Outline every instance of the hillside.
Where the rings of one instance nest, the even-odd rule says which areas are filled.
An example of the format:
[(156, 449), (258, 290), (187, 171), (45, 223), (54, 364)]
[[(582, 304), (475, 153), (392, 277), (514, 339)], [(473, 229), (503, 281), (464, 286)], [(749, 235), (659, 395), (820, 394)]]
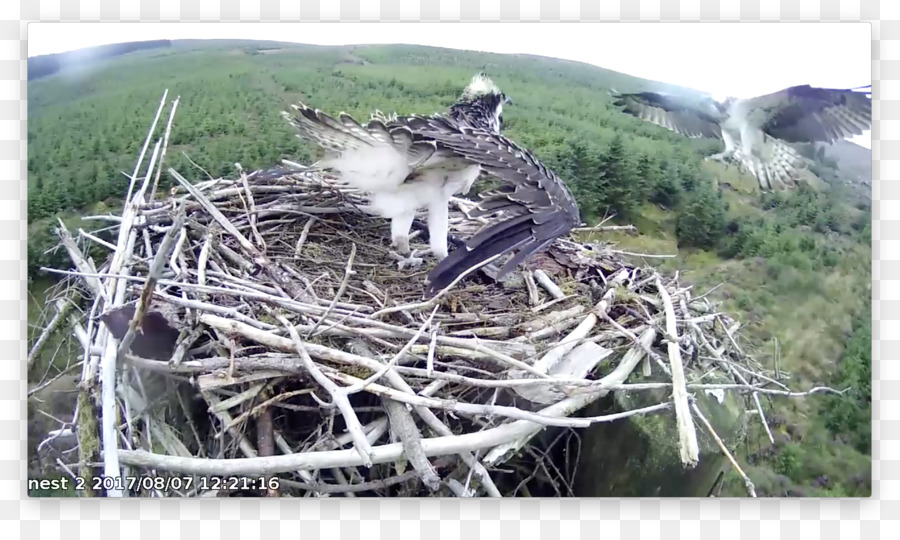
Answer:
[[(607, 89), (626, 92), (650, 89), (693, 92), (579, 63), (531, 56), (463, 52), (414, 46), (323, 47), (275, 43), (174, 41), (168, 47), (137, 51), (93, 63), (90, 69), (65, 69), (29, 82), (28, 126), (29, 274), (37, 298), (48, 279), (38, 268), (64, 264), (51, 231), (59, 214), (74, 232), (84, 225), (75, 215), (105, 212), (119, 203), (163, 90), (180, 100), (165, 162), (193, 181), (234, 173), (235, 161), (248, 169), (267, 167), (285, 158), (308, 163), (318, 152), (297, 139), (278, 113), (298, 99), (324, 110), (364, 118), (373, 110), (426, 113), (447, 107), (476, 70), (485, 70), (516, 103), (503, 111), (507, 134), (528, 148), (558, 172), (576, 194), (584, 218), (592, 224), (605, 215), (616, 214), (615, 222), (637, 224), (640, 234), (605, 233), (597, 239), (619, 242), (619, 249), (641, 253), (675, 253), (674, 259), (651, 259), (695, 284), (698, 292), (722, 284), (712, 293), (744, 326), (744, 344), (770, 372), (803, 389), (820, 384), (855, 387), (852, 402), (825, 397), (799, 401), (763, 401), (777, 444), (771, 445), (758, 423), (751, 424), (751, 437), (738, 456), (754, 464), (749, 472), (762, 495), (861, 495), (869, 492), (868, 389), (862, 385), (869, 360), (862, 348), (845, 346), (863, 340), (870, 311), (870, 197), (856, 184), (820, 182), (794, 193), (760, 195), (752, 178), (701, 160), (720, 148), (715, 142), (688, 140), (619, 112), (611, 106)], [(818, 174), (839, 180), (847, 175), (826, 160), (818, 160)], [(55, 369), (47, 359), (31, 374), (36, 380)], [(726, 483), (725, 489), (740, 495), (741, 487)], [(159, 180), (165, 190), (170, 179), (165, 175)]]
[(871, 183), (872, 177), (872, 151), (869, 149), (846, 140), (840, 140), (831, 145), (822, 144), (826, 156), (835, 161), (839, 169), (851, 179), (864, 183)]

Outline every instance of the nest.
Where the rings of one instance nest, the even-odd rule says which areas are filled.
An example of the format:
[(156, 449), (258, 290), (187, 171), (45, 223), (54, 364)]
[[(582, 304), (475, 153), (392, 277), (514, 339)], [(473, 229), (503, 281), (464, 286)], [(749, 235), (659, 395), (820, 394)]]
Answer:
[[(263, 495), (502, 496), (530, 494), (571, 495), (574, 465), (546, 466), (556, 444), (578, 444), (573, 438), (547, 437), (541, 432), (573, 433), (599, 422), (626, 421), (634, 414), (666, 414), (677, 424), (682, 461), (689, 468), (699, 461), (697, 431), (710, 432), (732, 458), (692, 400), (696, 392), (741, 391), (762, 416), (758, 393), (788, 393), (742, 350), (734, 334), (739, 325), (674, 277), (632, 264), (609, 246), (561, 238), (506, 279), (497, 282), (495, 267), (480, 268), (429, 300), (423, 297), (425, 275), (435, 261), (426, 255), (419, 269), (400, 269), (391, 252), (389, 222), (365, 213), (366, 196), (311, 170), (281, 168), (224, 178), (190, 184), (176, 170), (167, 170), (177, 184), (165, 200), (154, 200), (158, 143), (145, 177), (133, 180), (132, 194), (121, 216), (107, 216), (109, 239), (82, 231), (77, 239), (61, 224), (58, 234), (76, 269), (63, 271), (65, 294), (77, 301), (83, 316), (53, 317), (69, 323), (84, 352), (78, 406), (73, 422), (77, 429), (78, 463), (65, 467), (69, 475), (109, 477), (99, 491), (155, 496)], [(665, 399), (649, 407), (587, 418), (579, 411), (611, 392), (664, 390)], [(467, 239), (486, 223), (467, 215), (474, 203), (462, 197), (451, 202), (450, 234)], [(101, 246), (108, 257), (98, 264), (85, 254), (86, 245)], [(709, 384), (702, 380), (715, 370), (731, 380), (728, 384)], [(423, 247), (424, 228), (417, 225), (412, 247)]]

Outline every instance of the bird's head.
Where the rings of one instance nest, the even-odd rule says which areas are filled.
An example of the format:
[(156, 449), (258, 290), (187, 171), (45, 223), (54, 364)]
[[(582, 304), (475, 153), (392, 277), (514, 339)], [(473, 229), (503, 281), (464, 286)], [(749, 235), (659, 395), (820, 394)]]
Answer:
[(499, 132), (502, 112), (504, 104), (511, 104), (512, 100), (502, 92), (496, 84), (482, 72), (478, 72), (471, 80), (456, 103), (451, 108), (455, 114), (464, 116), (467, 121), (479, 127), (485, 127)]

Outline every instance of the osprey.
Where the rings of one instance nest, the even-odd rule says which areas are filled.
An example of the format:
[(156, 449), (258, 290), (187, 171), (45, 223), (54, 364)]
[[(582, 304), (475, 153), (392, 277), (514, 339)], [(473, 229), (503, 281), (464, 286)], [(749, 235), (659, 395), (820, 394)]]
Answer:
[[(762, 189), (769, 190), (779, 185), (796, 184), (796, 166), (802, 159), (790, 143), (832, 142), (853, 135), (858, 135), (871, 128), (871, 86), (849, 89), (827, 89), (802, 85), (786, 88), (773, 93), (746, 99), (727, 98), (722, 103), (707, 97), (698, 102), (685, 97), (652, 92), (614, 94), (616, 106), (630, 114), (690, 138), (718, 138), (724, 141), (725, 151), (706, 158), (726, 163), (734, 162), (742, 165), (756, 177)], [(858, 91), (868, 89), (869, 93)]]
[[(577, 204), (563, 181), (527, 151), (500, 134), (503, 105), (511, 102), (485, 74), (477, 73), (448, 112), (433, 115), (387, 116), (377, 111), (364, 126), (342, 111), (336, 118), (300, 103), (292, 106), (294, 113), (281, 113), (299, 132), (299, 136), (314, 142), (333, 154), (316, 164), (319, 168), (329, 169), (349, 185), (371, 194), (371, 212), (391, 220), (392, 247), (405, 257), (399, 265), (418, 264), (409, 248), (409, 234), (416, 211), (426, 207), (430, 251), (440, 261), (428, 275), (428, 296), (432, 295), (446, 287), (462, 274), (492, 259), (517, 250), (495, 276), (500, 279), (528, 257), (581, 223)], [(468, 192), (482, 171), (502, 180), (501, 188), (484, 194), (472, 215), (501, 214), (504, 219), (498, 223), (490, 224), (452, 252), (448, 254), (449, 202), (455, 194)]]

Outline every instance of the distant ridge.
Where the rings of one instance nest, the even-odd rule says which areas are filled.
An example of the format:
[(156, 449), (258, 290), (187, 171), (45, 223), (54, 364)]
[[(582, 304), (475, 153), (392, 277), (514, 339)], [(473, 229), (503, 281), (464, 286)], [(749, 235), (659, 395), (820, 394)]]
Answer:
[(840, 140), (831, 145), (822, 144), (826, 156), (836, 161), (841, 172), (851, 177), (857, 182), (862, 183), (871, 183), (872, 177), (872, 151), (869, 149), (847, 140)]
[(51, 75), (70, 65), (81, 65), (141, 50), (170, 47), (172, 43), (168, 40), (153, 40), (103, 45), (59, 53), (30, 57), (27, 62), (28, 68), (28, 81)]

